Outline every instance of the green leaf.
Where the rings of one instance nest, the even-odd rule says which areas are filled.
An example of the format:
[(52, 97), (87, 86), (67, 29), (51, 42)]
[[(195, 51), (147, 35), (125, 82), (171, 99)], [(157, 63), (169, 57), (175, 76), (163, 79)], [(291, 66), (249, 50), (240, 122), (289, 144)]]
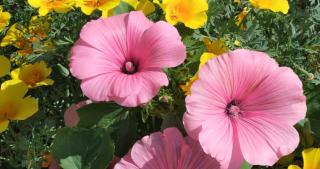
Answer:
[(94, 126), (97, 125), (102, 118), (107, 115), (110, 116), (115, 116), (121, 112), (127, 111), (125, 109), (114, 103), (92, 103), (77, 110), (78, 114), (79, 114), (80, 120), (77, 126), (80, 127), (89, 128)]
[(251, 169), (252, 167), (252, 165), (245, 161), (241, 166), (241, 169)]
[(134, 112), (126, 112), (122, 114), (119, 120), (110, 126), (110, 135), (115, 142), (116, 143), (116, 155), (121, 157), (125, 155), (130, 149), (135, 142), (137, 135), (137, 125), (136, 118)]
[(98, 128), (89, 129), (77, 128), (61, 128), (57, 134), (52, 147), (52, 152), (55, 158), (63, 168), (68, 169), (105, 169), (112, 160), (114, 152), (114, 146), (113, 142), (108, 134), (104, 129)]
[(114, 15), (119, 14), (126, 13), (130, 11), (134, 10), (133, 7), (132, 7), (128, 4), (124, 2), (121, 1), (119, 5), (113, 10), (113, 13)]
[(314, 119), (309, 119), (311, 127), (312, 132), (318, 137), (320, 138), (320, 120)]

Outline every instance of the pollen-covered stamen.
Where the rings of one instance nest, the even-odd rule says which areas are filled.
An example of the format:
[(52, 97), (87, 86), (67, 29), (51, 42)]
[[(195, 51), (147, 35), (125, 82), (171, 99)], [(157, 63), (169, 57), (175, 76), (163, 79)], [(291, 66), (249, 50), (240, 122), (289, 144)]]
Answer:
[(136, 72), (137, 70), (137, 64), (134, 63), (136, 62), (130, 61), (126, 61), (124, 65), (123, 66), (122, 71), (127, 74), (132, 74)]
[(242, 113), (242, 111), (240, 107), (239, 106), (238, 101), (234, 100), (232, 101), (227, 105), (226, 110), (227, 115), (229, 115), (231, 117), (237, 117), (241, 115)]

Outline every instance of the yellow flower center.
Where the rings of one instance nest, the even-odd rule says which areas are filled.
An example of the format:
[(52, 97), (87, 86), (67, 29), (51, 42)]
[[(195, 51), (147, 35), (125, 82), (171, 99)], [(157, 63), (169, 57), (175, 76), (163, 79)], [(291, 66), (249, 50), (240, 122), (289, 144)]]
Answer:
[(190, 10), (190, 5), (188, 5), (185, 1), (181, 1), (180, 3), (175, 5), (170, 8), (170, 15), (171, 13), (170, 17), (172, 20), (176, 20), (176, 21), (180, 19), (184, 20), (190, 18), (190, 16), (192, 13), (191, 8)]
[(33, 69), (35, 70), (29, 71), (31, 72), (27, 75), (23, 77), (22, 78), (23, 81), (27, 84), (33, 86), (37, 85), (35, 84), (44, 80), (45, 80), (45, 77), (41, 71), (37, 69)]

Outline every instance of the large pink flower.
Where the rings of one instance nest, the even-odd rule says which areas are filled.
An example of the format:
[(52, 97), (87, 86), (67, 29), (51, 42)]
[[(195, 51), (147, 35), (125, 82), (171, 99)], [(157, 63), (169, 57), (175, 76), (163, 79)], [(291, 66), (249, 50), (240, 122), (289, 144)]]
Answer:
[(198, 139), (204, 151), (221, 162), (224, 168), (235, 169), (239, 169), (244, 159), (252, 164), (259, 165), (273, 165), (280, 157), (288, 154), (294, 151), (299, 142), (299, 136), (293, 125), (305, 117), (306, 111), (306, 99), (303, 93), (302, 84), (298, 77), (290, 68), (284, 67), (279, 67), (275, 60), (264, 53), (241, 49), (224, 54), (208, 62), (200, 71), (199, 76), (199, 80), (194, 83), (191, 90), (191, 94), (186, 99), (187, 112), (184, 116), (184, 124), (189, 136)]
[(140, 140), (136, 142), (131, 150), (115, 167), (114, 169), (219, 169), (220, 167), (219, 163), (208, 155), (204, 153), (199, 144), (199, 143), (194, 141), (190, 138), (183, 138), (178, 129), (174, 128), (166, 128), (163, 133), (159, 132), (154, 133), (149, 136), (145, 136)]
[(81, 80), (81, 86), (82, 90), (87, 97), (94, 101), (114, 101), (123, 106), (130, 107), (134, 107), (147, 102), (153, 98), (158, 92), (161, 86), (165, 86), (169, 83), (166, 74), (161, 70), (164, 68), (174, 67), (180, 65), (185, 60), (186, 54), (185, 47), (181, 41), (181, 37), (176, 29), (167, 23), (162, 21), (154, 23), (147, 19), (142, 12), (132, 12), (115, 16), (104, 19), (100, 19), (87, 23), (83, 28), (80, 34), (80, 39), (76, 42), (71, 51), (71, 55), (70, 72), (77, 78)]

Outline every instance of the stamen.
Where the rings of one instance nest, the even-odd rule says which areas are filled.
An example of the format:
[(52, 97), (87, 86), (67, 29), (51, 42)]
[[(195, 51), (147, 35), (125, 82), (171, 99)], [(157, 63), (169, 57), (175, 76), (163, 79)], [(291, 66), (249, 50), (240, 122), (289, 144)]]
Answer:
[(129, 61), (130, 62), (126, 62), (125, 67), (126, 67), (126, 71), (130, 73), (133, 73), (135, 70), (134, 64), (133, 63)]
[(239, 117), (242, 113), (243, 112), (239, 106), (238, 102), (236, 100), (232, 100), (227, 106), (226, 109), (226, 113), (231, 117)]

